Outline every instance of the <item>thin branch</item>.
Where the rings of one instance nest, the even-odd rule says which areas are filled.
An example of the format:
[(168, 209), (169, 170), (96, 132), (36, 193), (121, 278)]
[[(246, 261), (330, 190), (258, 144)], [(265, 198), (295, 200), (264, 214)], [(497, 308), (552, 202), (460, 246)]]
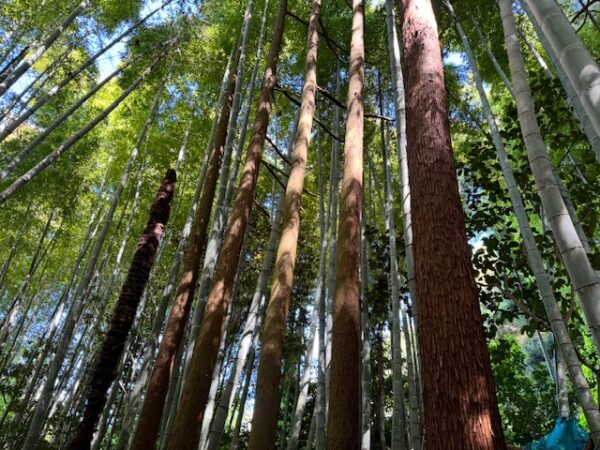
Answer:
[[(319, 17), (320, 26), (319, 35), (323, 37), (326, 41), (327, 45), (338, 60), (342, 63), (347, 63), (338, 53), (334, 48), (337, 48), (346, 55), (350, 53), (339, 44), (331, 39), (326, 32), (322, 22)], [(300, 17), (288, 10), (287, 14), (306, 27), (308, 27), (308, 22), (300, 18)]]
[[(295, 98), (292, 93), (281, 87), (282, 86), (276, 85), (275, 90), (282, 93), (294, 104), (299, 107), (301, 104), (301, 102)], [(329, 135), (334, 139), (343, 144), (344, 140), (337, 136), (325, 126), (319, 118), (315, 116), (314, 121)]]
[(533, 321), (543, 326), (546, 330), (550, 329), (547, 319), (537, 314), (532, 310), (520, 299), (516, 296), (508, 289), (495, 284), (490, 285), (497, 288), (502, 294), (513, 302), (521, 311), (521, 312), (527, 316)]
[(258, 211), (265, 216), (265, 217), (270, 218), (270, 216), (269, 212), (265, 209), (263, 205), (262, 205), (255, 199), (254, 198), (254, 202), (257, 207), (258, 207)]
[[(327, 99), (331, 101), (334, 105), (346, 110), (347, 106), (345, 105), (338, 99), (332, 94), (325, 89), (320, 86), (317, 86), (317, 91), (321, 94)], [(375, 119), (378, 120), (382, 120), (393, 123), (395, 119), (380, 115), (372, 113), (365, 113), (365, 118)]]
[(273, 178), (280, 186), (284, 191), (286, 189), (286, 185), (280, 180), (273, 167), (275, 167), (274, 166), (263, 158), (262, 157), (262, 162), (267, 169), (271, 174)]
[[(262, 162), (267, 168), (271, 174), (281, 187), (282, 187), (285, 191), (286, 187), (275, 172), (278, 172), (285, 177), (289, 176), (283, 171), (270, 162), (262, 158)], [(319, 198), (319, 196), (313, 192), (309, 191), (305, 188), (303, 188), (303, 193), (310, 196), (315, 198)]]
[(291, 165), (290, 161), (281, 151), (271, 138), (267, 135), (266, 138), (267, 141), (270, 145), (283, 160), (286, 164)]
[(587, 4), (583, 5), (582, 9), (577, 12), (571, 19), (571, 23), (573, 23), (583, 14), (587, 15), (592, 13), (593, 11), (590, 10), (590, 7), (594, 5), (596, 3), (600, 1), (600, 0), (589, 0)]

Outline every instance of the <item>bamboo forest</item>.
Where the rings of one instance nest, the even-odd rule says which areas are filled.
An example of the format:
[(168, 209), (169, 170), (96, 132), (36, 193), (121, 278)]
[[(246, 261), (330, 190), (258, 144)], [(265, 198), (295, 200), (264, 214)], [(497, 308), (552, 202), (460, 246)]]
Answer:
[(0, 450), (594, 450), (600, 447), (600, 0), (0, 0)]

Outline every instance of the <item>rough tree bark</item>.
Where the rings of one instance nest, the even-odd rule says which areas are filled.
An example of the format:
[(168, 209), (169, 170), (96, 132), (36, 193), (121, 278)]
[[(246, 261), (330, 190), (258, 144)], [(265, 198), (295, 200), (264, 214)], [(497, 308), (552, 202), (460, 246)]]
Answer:
[(344, 151), (344, 171), (340, 201), (340, 219), (338, 235), (339, 243), (337, 251), (335, 298), (333, 308), (332, 346), (329, 407), (327, 425), (327, 450), (345, 450), (358, 449), (361, 442), (360, 409), (360, 289), (360, 259), (363, 153), (364, 107), (363, 93), (364, 75), (364, 8), (362, 0), (353, 0), (352, 5), (353, 10), (347, 109), (347, 118)]
[(419, 308), (418, 331), (423, 387), (423, 449), (428, 450), (444, 448), (450, 450), (504, 450), (505, 446), (492, 375), (482, 324), (482, 320), (470, 257), (453, 156), (445, 94), (443, 67), (435, 17), (430, 0), (402, 0), (404, 57), (407, 62), (405, 75), (407, 118), (407, 145), (414, 247), (417, 301)]
[(222, 333), (223, 320), (231, 298), (237, 263), (250, 214), (253, 205), (259, 168), (271, 110), (273, 92), (276, 82), (276, 70), (281, 46), (288, 0), (281, 0), (273, 30), (272, 42), (265, 72), (259, 104), (255, 119), (251, 140), (247, 152), (246, 159), (228, 228), (215, 270), (215, 274), (210, 294), (209, 294), (202, 324), (194, 348), (188, 374), (183, 386), (181, 400), (175, 419), (173, 431), (168, 448), (172, 450), (192, 450), (196, 448), (214, 366), (216, 360)]
[(132, 449), (144, 450), (154, 447), (159, 429), (160, 422), (171, 377), (174, 359), (183, 337), (193, 298), (206, 241), (207, 230), (213, 204), (219, 172), (221, 165), (236, 82), (236, 70), (231, 70), (225, 102), (221, 110), (215, 141), (215, 145), (210, 158), (205, 183), (202, 190), (189, 244), (184, 260), (183, 270), (172, 309), (168, 319), (151, 377), (132, 445)]
[(116, 370), (135, 316), (139, 302), (148, 279), (160, 241), (170, 214), (170, 203), (173, 197), (176, 179), (175, 170), (169, 169), (160, 187), (150, 211), (150, 215), (143, 233), (140, 238), (113, 314), (110, 325), (103, 343), (90, 381), (86, 407), (82, 420), (75, 436), (69, 447), (73, 450), (80, 449), (89, 449), (96, 425), (106, 402), (108, 389), (118, 374)]
[[(592, 435), (597, 436), (600, 424), (599, 420), (600, 416), (586, 379), (582, 372), (581, 365), (564, 321), (552, 288), (551, 279), (545, 269), (541, 253), (536, 243), (526, 211), (490, 104), (484, 86), (470, 43), (450, 3), (446, 1), (446, 6), (454, 20), (472, 71), (475, 83), (483, 108), (504, 177), (515, 216), (518, 224), (528, 260), (532, 270), (549, 323), (555, 337), (560, 361), (564, 360), (573, 384), (574, 389), (588, 422)], [(563, 379), (565, 375), (565, 367), (563, 363)]]
[[(99, 233), (73, 298), (72, 303), (64, 323), (55, 354), (49, 366), (46, 379), (37, 402), (33, 417), (26, 436), (23, 450), (33, 450), (37, 445), (45, 422), (58, 375), (63, 363), (84, 306), (84, 301), (93, 283), (92, 281), (96, 271), (96, 264), (99, 257), (124, 188), (128, 180), (143, 140), (157, 112), (163, 87), (166, 82), (166, 77), (156, 93), (151, 108), (138, 136), (130, 154), (129, 159), (118, 184), (114, 191), (109, 208), (103, 219)], [(126, 94), (126, 89), (119, 98)]]
[(291, 166), (286, 191), (280, 239), (274, 271), (270, 298), (267, 309), (257, 379), (257, 384), (252, 426), (249, 442), (249, 449), (257, 450), (275, 448), (279, 406), (279, 390), (281, 375), (281, 362), (289, 304), (291, 296), (300, 222), (300, 211), (303, 188), (316, 100), (317, 78), (317, 61), (319, 34), (320, 0), (314, 0), (309, 22), (304, 84), (301, 105), (291, 158)]

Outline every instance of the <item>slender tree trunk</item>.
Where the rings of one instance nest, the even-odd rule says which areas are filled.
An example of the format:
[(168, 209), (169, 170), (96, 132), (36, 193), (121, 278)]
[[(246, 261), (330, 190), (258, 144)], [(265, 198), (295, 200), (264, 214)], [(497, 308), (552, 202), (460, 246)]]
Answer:
[(199, 436), (199, 429), (208, 395), (208, 391), (222, 333), (223, 319), (231, 298), (235, 276), (234, 268), (237, 264), (254, 199), (259, 168), (271, 110), (271, 100), (276, 81), (276, 68), (281, 46), (288, 0), (280, 0), (276, 21), (274, 26), (270, 53), (268, 58), (258, 110), (256, 114), (253, 131), (240, 184), (227, 231), (217, 264), (212, 288), (208, 298), (203, 320), (194, 348), (188, 374), (183, 385), (181, 401), (175, 419), (173, 432), (168, 448), (174, 450), (192, 450), (196, 448)]
[(239, 450), (239, 439), (242, 423), (244, 416), (245, 408), (250, 386), (252, 373), (253, 371), (256, 352), (257, 339), (255, 337), (255, 341), (247, 361), (246, 370), (243, 382), (243, 386), (239, 404), (239, 409), (234, 430), (232, 436), (230, 450)]
[[(551, 284), (551, 280), (544, 266), (541, 254), (537, 246), (521, 196), (492, 111), (469, 41), (449, 2), (447, 6), (454, 20), (470, 64), (485, 116), (492, 135), (492, 139), (498, 156), (513, 208), (519, 227), (526, 251), (546, 313), (557, 342), (560, 354), (568, 361), (569, 373), (593, 435), (597, 432), (599, 415), (588, 384), (583, 374), (579, 360), (556, 300)], [(565, 366), (563, 365), (563, 378)]]
[(327, 425), (327, 450), (345, 450), (358, 449), (361, 441), (360, 414), (360, 368), (359, 364), (360, 348), (360, 235), (362, 192), (364, 110), (363, 95), (364, 69), (364, 12), (362, 0), (353, 0), (352, 39), (351, 43), (346, 131), (344, 151), (344, 172), (340, 208), (340, 221), (338, 234), (342, 244), (337, 250), (335, 301), (333, 306), (332, 349), (329, 407)]
[(54, 389), (55, 382), (64, 360), (84, 305), (84, 300), (89, 289), (91, 281), (95, 271), (96, 264), (108, 232), (123, 190), (126, 184), (141, 145), (158, 109), (162, 89), (158, 90), (147, 118), (139, 134), (119, 183), (113, 194), (112, 202), (106, 214), (99, 234), (81, 280), (74, 296), (70, 310), (65, 320), (55, 355), (50, 364), (47, 376), (35, 409), (34, 415), (28, 430), (23, 450), (33, 450), (36, 446), (41, 435), (47, 411)]
[(227, 132), (227, 128), (236, 84), (236, 71), (231, 71), (227, 89), (226, 100), (221, 111), (216, 133), (215, 146), (210, 157), (206, 180), (200, 197), (199, 204), (194, 221), (191, 239), (184, 260), (184, 265), (174, 303), (169, 317), (150, 380), (149, 386), (134, 437), (132, 449), (142, 450), (154, 447), (158, 431), (171, 376), (174, 359), (183, 337), (186, 322), (189, 315), (206, 240), (206, 233), (211, 213), (218, 176), (221, 165)]
[(0, 142), (2, 142), (19, 126), (23, 123), (51, 99), (57, 95), (61, 90), (65, 86), (91, 66), (101, 56), (113, 47), (124, 38), (130, 34), (150, 18), (174, 0), (166, 0), (164, 4), (155, 9), (128, 28), (122, 33), (115, 38), (76, 69), (67, 73), (67, 76), (51, 89), (36, 100), (34, 104), (29, 107), (17, 117), (6, 124), (0, 133)]
[(405, 81), (407, 93), (407, 148), (410, 185), (417, 299), (419, 306), (418, 329), (423, 385), (423, 409), (424, 449), (473, 450), (504, 450), (505, 446), (489, 357), (483, 332), (482, 320), (470, 257), (453, 157), (445, 95), (444, 76), (436, 21), (430, 1), (402, 0), (404, 59), (408, 62)]
[[(72, 40), (65, 51), (42, 71), (37, 74), (31, 82), (16, 95), (9, 105), (4, 108), (0, 114), (0, 120), (4, 121), (7, 116), (11, 113), (17, 116), (22, 114), (28, 103), (32, 102), (36, 97), (41, 88), (55, 75), (62, 64), (72, 53), (75, 46), (76, 40)], [(2, 134), (8, 125), (8, 123), (2, 131)], [(30, 97), (26, 97), (28, 93)]]
[[(396, 122), (398, 162), (400, 173), (402, 200), (402, 213), (408, 285), (411, 304), (415, 313), (417, 304), (416, 296), (413, 238), (409, 176), (407, 153), (406, 122), (406, 111), (404, 81), (402, 70), (400, 45), (396, 28), (396, 21), (392, 1), (386, 0), (386, 21), (388, 33), (388, 44), (390, 51), (390, 65), (392, 76)], [(418, 395), (419, 386), (416, 375), (416, 366), (413, 362), (412, 346), (410, 340), (407, 318), (407, 314), (403, 310), (403, 319), (402, 328), (407, 356), (407, 370), (409, 401), (408, 428), (409, 432), (409, 445), (412, 450), (421, 449), (420, 405)]]
[(558, 56), (556, 62), (566, 74), (582, 104), (583, 108), (589, 117), (596, 134), (600, 134), (600, 67), (575, 32), (560, 6), (553, 0), (522, 0), (528, 5), (528, 12), (534, 16), (539, 25), (541, 31), (554, 53)]
[(33, 218), (30, 214), (31, 210), (31, 202), (30, 202), (25, 213), (25, 215), (29, 218), (23, 225), (19, 230), (13, 241), (8, 255), (4, 262), (0, 271), (0, 289), (2, 286), (5, 278), (8, 272), (13, 258), (16, 252), (19, 243), (22, 237), (25, 232), (29, 227)]
[(215, 417), (211, 429), (207, 450), (217, 450), (224, 428), (227, 415), (231, 409), (234, 391), (237, 387), (248, 357), (252, 344), (260, 330), (260, 324), (264, 306), (266, 289), (276, 251), (276, 246), (280, 236), (282, 212), (285, 195), (281, 192), (277, 201), (268, 244), (263, 259), (261, 270), (252, 299), (252, 301), (244, 327), (241, 339), (231, 371), (229, 378), (221, 394)]
[(55, 210), (52, 210), (49, 215), (31, 260), (29, 269), (18, 291), (15, 296), (9, 309), (2, 321), (2, 327), (0, 331), (0, 347), (3, 346), (7, 339), (11, 328), (15, 321), (20, 309), (22, 301), (28, 288), (32, 278), (37, 270), (41, 261), (42, 250), (44, 247), (44, 242), (50, 230), (51, 224), (55, 214)]
[(546, 62), (535, 46), (531, 43), (527, 37), (521, 30), (522, 29), (517, 28), (517, 31), (520, 38), (526, 45), (548, 79), (553, 80), (556, 78), (553, 72), (551, 71)]
[(68, 448), (73, 449), (89, 449), (95, 428), (106, 402), (108, 388), (117, 376), (116, 369), (120, 359), (136, 313), (139, 301), (149, 277), (159, 243), (170, 214), (170, 203), (174, 192), (176, 177), (175, 170), (168, 170), (164, 180), (155, 198), (146, 227), (138, 242), (128, 274), (124, 282), (115, 310), (95, 367), (92, 376), (84, 415), (75, 437)]
[[(327, 272), (326, 294), (324, 304), (322, 331), (323, 335), (321, 353), (320, 385), (321, 394), (318, 399), (319, 403), (316, 431), (316, 437), (315, 446), (316, 450), (326, 450), (326, 438), (327, 416), (330, 394), (330, 373), (331, 347), (332, 309), (336, 283), (337, 224), (338, 214), (339, 184), (339, 158), (340, 148), (338, 140), (333, 140), (330, 160), (329, 195), (329, 229), (330, 233), (329, 252), (329, 258)], [(334, 108), (333, 126), (333, 134), (339, 135), (341, 116), (340, 108)], [(336, 69), (336, 98), (341, 97), (341, 89), (340, 70), (339, 65)]]
[[(129, 96), (142, 82), (151, 72), (155, 65), (163, 58), (158, 58), (153, 61), (150, 66), (123, 91), (113, 102), (91, 121), (69, 138), (62, 143), (41, 161), (24, 174), (18, 178), (0, 194), (0, 206), (4, 203), (21, 188), (27, 184), (35, 177), (49, 166), (97, 125), (101, 122)], [(166, 55), (163, 53), (162, 57)]]
[[(403, 377), (401, 339), (401, 328), (400, 315), (401, 311), (400, 300), (400, 277), (398, 267), (395, 220), (394, 219), (393, 196), (388, 132), (384, 130), (384, 125), (382, 120), (380, 124), (381, 129), (382, 155), (384, 178), (385, 205), (383, 205), (386, 228), (388, 234), (390, 259), (391, 313), (392, 313), (391, 328), (392, 356), (393, 372), (392, 376), (393, 392), (392, 439), (392, 450), (401, 450), (408, 449), (408, 443), (406, 437), (406, 426), (404, 390)], [(384, 117), (383, 102), (383, 95), (381, 91), (381, 74), (378, 72), (379, 103), (380, 113)]]
[[(565, 363), (560, 354), (560, 352), (556, 352), (555, 356), (556, 362), (556, 392), (559, 416), (562, 418), (570, 418), (570, 409), (568, 393), (567, 374)], [(591, 396), (591, 390), (590, 392), (590, 398)]]
[[(129, 447), (129, 443), (134, 426), (135, 418), (141, 405), (143, 395), (150, 377), (156, 349), (163, 325), (167, 309), (171, 300), (188, 240), (191, 234), (193, 221), (196, 214), (198, 203), (207, 172), (209, 157), (213, 148), (220, 115), (216, 113), (212, 126), (205, 152), (200, 176), (197, 182), (193, 197), (177, 248), (166, 284), (163, 290), (160, 302), (153, 320), (152, 330), (142, 357), (142, 364), (130, 398), (126, 406), (118, 439), (116, 450), (123, 450)], [(224, 102), (227, 91), (229, 76), (234, 53), (232, 50), (225, 70), (217, 103), (218, 106)], [(184, 138), (183, 147), (188, 145), (189, 133)], [(188, 127), (192, 126), (193, 114), (189, 120)]]
[[(270, 298), (267, 309), (257, 379), (257, 384), (252, 426), (249, 443), (249, 449), (257, 450), (275, 448), (279, 402), (279, 391), (281, 368), (281, 362), (289, 304), (291, 296), (300, 222), (300, 207), (315, 107), (317, 82), (317, 58), (319, 35), (320, 0), (314, 0), (309, 21), (305, 76), (300, 113), (291, 158), (291, 168), (286, 189), (281, 236), (276, 259)], [(297, 445), (297, 438), (288, 449)]]
[[(207, 296), (209, 292), (217, 257), (222, 242), (223, 232), (233, 190), (233, 185), (237, 176), (237, 168), (230, 177), (231, 161), (236, 131), (236, 125), (242, 101), (242, 81), (246, 63), (252, 13), (253, 0), (248, 0), (242, 26), (239, 61), (237, 68), (237, 77), (239, 81), (234, 92), (233, 99), (232, 114), (230, 115), (223, 159), (223, 168), (220, 175), (215, 211), (204, 258), (198, 296), (199, 297), (198, 306), (195, 310), (188, 342), (183, 379), (187, 375), (195, 341), (202, 321)], [(246, 131), (248, 112), (247, 108), (245, 119), (240, 136), (240, 142), (236, 153), (239, 157)], [(254, 77), (249, 84), (254, 85)], [(262, 43), (262, 33), (260, 39)]]
[(416, 450), (421, 448), (421, 421), (420, 417), (421, 411), (421, 407), (419, 395), (420, 386), (418, 374), (418, 365), (416, 359), (416, 350), (414, 350), (414, 343), (411, 337), (410, 325), (411, 317), (409, 317), (409, 306), (405, 305), (401, 312), (402, 318), (402, 330), (404, 338), (404, 343), (406, 351), (407, 369), (407, 374), (409, 409), (409, 445), (412, 450)]
[(384, 367), (384, 356), (382, 332), (381, 328), (378, 332), (377, 341), (377, 352), (378, 356), (377, 361), (377, 396), (375, 402), (375, 416), (377, 427), (377, 433), (375, 437), (378, 441), (375, 448), (379, 450), (387, 450), (385, 427), (385, 390)]
[(236, 275), (232, 297), (223, 325), (224, 333), (220, 344), (219, 351), (213, 374), (206, 408), (201, 429), (200, 438), (198, 448), (202, 450), (206, 448), (210, 430), (213, 420), (217, 404), (219, 387), (222, 395), (225, 381), (222, 375), (224, 368), (224, 363), (227, 358), (228, 349), (227, 346), (227, 341), (230, 329), (232, 309), (236, 302), (237, 293), (239, 288), (239, 278), (243, 269), (245, 252), (250, 227), (247, 227), (242, 248), (236, 269)]
[(361, 329), (362, 333), (361, 348), (361, 390), (362, 402), (361, 407), (362, 411), (361, 422), (361, 450), (370, 450), (371, 446), (371, 412), (372, 382), (370, 332), (370, 319), (367, 295), (369, 284), (369, 265), (368, 257), (369, 245), (366, 233), (366, 223), (367, 221), (365, 205), (363, 201), (362, 208), (361, 235)]
[(41, 45), (36, 48), (31, 56), (24, 61), (0, 83), (0, 96), (4, 95), (9, 88), (30, 68), (39, 60), (46, 51), (62, 34), (71, 24), (89, 5), (89, 0), (85, 0), (80, 3), (50, 35), (43, 41)]
[(298, 391), (292, 417), (287, 445), (287, 450), (297, 450), (298, 448), (303, 417), (308, 399), (309, 389), (311, 382), (312, 356), (315, 345), (318, 320), (318, 305), (315, 305), (312, 314), (304, 358), (304, 370), (297, 387)]
[(600, 351), (600, 280), (593, 268), (562, 196), (536, 119), (534, 103), (529, 86), (516, 30), (516, 23), (509, 4), (504, 0), (499, 0), (506, 43), (513, 81), (517, 95), (516, 100), (521, 128), (529, 158), (530, 164), (543, 206), (559, 252), (574, 287), (581, 301), (582, 306), (596, 349)]
[[(204, 450), (207, 440), (215, 410), (217, 395), (221, 379), (221, 374), (226, 354), (226, 343), (229, 332), (231, 313), (232, 308), (235, 301), (235, 292), (234, 294), (223, 323), (224, 332), (219, 349), (219, 352), (213, 374), (203, 421), (201, 428), (198, 448)], [(236, 282), (238, 281), (243, 259), (243, 251), (238, 262)], [(237, 284), (233, 291), (237, 291)]]

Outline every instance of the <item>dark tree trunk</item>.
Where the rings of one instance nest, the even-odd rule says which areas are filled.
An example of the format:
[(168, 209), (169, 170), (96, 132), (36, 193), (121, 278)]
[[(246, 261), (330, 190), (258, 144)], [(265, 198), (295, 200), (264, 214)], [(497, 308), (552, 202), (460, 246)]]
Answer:
[(239, 186), (226, 233), (216, 267), (211, 290), (208, 297), (203, 320), (194, 347), (188, 370), (168, 447), (171, 450), (193, 450), (197, 448), (202, 421), (222, 335), (224, 318), (230, 302), (235, 281), (236, 271), (245, 233), (254, 201), (257, 179), (272, 106), (272, 94), (276, 84), (276, 70), (281, 46), (288, 0), (281, 0), (273, 30), (272, 42), (264, 77), (252, 134)]
[(143, 234), (138, 242), (129, 271), (124, 283), (95, 367), (91, 378), (85, 411), (75, 437), (69, 446), (70, 450), (86, 450), (90, 448), (94, 431), (107, 399), (107, 391), (117, 376), (117, 368), (120, 360), (137, 311), (138, 305), (149, 277), (160, 241), (170, 214), (170, 204), (174, 192), (176, 180), (175, 170), (169, 169), (159, 189), (151, 208), (149, 218)]
[(364, 102), (363, 98), (364, 70), (364, 9), (362, 0), (353, 0), (352, 38), (351, 43), (346, 129), (344, 151), (344, 171), (340, 202), (340, 219), (338, 233), (336, 284), (333, 310), (331, 372), (330, 381), (330, 400), (327, 429), (327, 450), (354, 450), (359, 448), (361, 441), (360, 412), (361, 399), (360, 390), (360, 313), (360, 259), (363, 159)]
[[(225, 102), (222, 108), (215, 137), (215, 146), (210, 158), (205, 180), (193, 225), (191, 237), (186, 253), (181, 277), (176, 294), (175, 301), (170, 313), (155, 363), (131, 448), (139, 450), (145, 450), (154, 448), (160, 425), (161, 418), (177, 352), (183, 338), (186, 323), (188, 318), (206, 243), (207, 231), (213, 205), (219, 173), (222, 161), (236, 82), (236, 71), (234, 67), (229, 78)], [(235, 61), (240, 57), (238, 52)]]
[(504, 450), (505, 446), (489, 358), (484, 336), (477, 292), (474, 280), (453, 156), (445, 94), (443, 67), (435, 17), (430, 0), (401, 0), (406, 77), (407, 145), (415, 257), (418, 337), (422, 367), (424, 450)]

